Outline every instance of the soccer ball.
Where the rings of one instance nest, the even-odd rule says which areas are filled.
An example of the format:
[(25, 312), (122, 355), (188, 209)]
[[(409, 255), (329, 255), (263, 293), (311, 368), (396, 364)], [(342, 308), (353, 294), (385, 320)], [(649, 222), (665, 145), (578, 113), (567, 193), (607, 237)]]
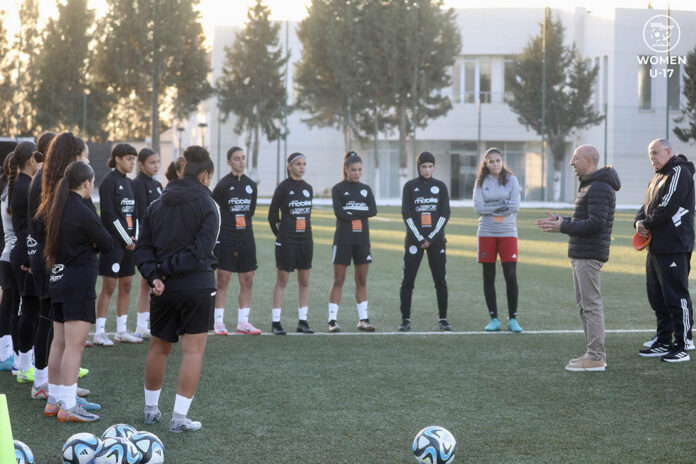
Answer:
[(91, 464), (96, 454), (102, 449), (102, 441), (97, 437), (90, 433), (77, 433), (69, 438), (62, 447), (62, 452), (63, 464)]
[(429, 426), (420, 431), (416, 436), (412, 446), (412, 450), (417, 462), (423, 464), (448, 464), (453, 462), (456, 449), (456, 441), (452, 434), (444, 428), (439, 426)]
[(129, 438), (129, 439), (135, 446), (142, 456), (141, 464), (160, 464), (164, 462), (164, 445), (158, 437), (152, 433), (145, 431), (138, 431)]
[(97, 453), (93, 462), (95, 464), (140, 464), (142, 456), (135, 446), (128, 439), (120, 437), (111, 437), (103, 440), (103, 448)]
[(24, 443), (18, 440), (14, 440), (14, 446), (15, 452), (16, 464), (31, 464), (35, 463), (33, 453), (29, 447)]
[(107, 438), (119, 437), (127, 439), (138, 430), (127, 424), (114, 424), (105, 430), (101, 437), (102, 441)]

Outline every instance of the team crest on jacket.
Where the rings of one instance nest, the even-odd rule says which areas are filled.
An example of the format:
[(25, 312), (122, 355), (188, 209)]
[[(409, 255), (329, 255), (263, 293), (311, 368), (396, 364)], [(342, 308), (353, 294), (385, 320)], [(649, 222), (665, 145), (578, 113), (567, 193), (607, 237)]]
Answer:
[(249, 194), (251, 194), (253, 191), (252, 187), (249, 185), (247, 185), (246, 188), (246, 192)]
[(439, 192), (439, 187), (435, 186), (432, 186), (430, 190), (431, 190), (431, 193), (436, 194), (440, 193)]
[(360, 189), (360, 194), (364, 197), (366, 197), (368, 192), (367, 191), (366, 189), (362, 189), (361, 191)]
[(309, 198), (310, 194), (308, 190), (305, 189), (304, 188), (302, 192), (305, 197)]

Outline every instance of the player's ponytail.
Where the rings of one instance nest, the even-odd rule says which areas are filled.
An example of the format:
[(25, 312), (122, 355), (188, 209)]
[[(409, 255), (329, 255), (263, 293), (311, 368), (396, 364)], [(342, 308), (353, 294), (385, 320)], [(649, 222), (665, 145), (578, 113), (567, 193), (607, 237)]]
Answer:
[(32, 142), (26, 141), (20, 143), (15, 147), (14, 154), (10, 162), (10, 168), (12, 175), (8, 184), (8, 206), (7, 210), (8, 214), (11, 214), (11, 207), (14, 185), (16, 180), (19, 175), (19, 170), (23, 169), (28, 161), (32, 158), (35, 150), (36, 150), (36, 145)]
[(60, 243), (60, 229), (64, 210), (70, 191), (78, 189), (84, 182), (94, 178), (94, 172), (90, 165), (82, 161), (74, 161), (66, 168), (65, 173), (54, 191), (54, 196), (51, 208), (47, 215), (46, 226), (46, 236), (44, 252), (44, 256), (46, 260), (47, 267), (52, 267), (55, 263)]
[(193, 177), (198, 177), (201, 173), (206, 172), (210, 175), (212, 175), (214, 171), (214, 165), (207, 150), (203, 146), (190, 146), (184, 151), (183, 156), (185, 160), (184, 172), (184, 176)]

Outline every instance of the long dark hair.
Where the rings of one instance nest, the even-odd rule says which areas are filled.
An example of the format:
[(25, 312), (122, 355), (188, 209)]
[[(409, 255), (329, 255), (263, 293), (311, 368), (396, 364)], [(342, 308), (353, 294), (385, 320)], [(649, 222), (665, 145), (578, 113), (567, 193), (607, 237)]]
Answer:
[(115, 158), (122, 158), (128, 155), (138, 156), (138, 152), (132, 145), (125, 143), (117, 143), (112, 149), (109, 160), (107, 162), (107, 167), (112, 169), (116, 167), (116, 163)]
[(46, 223), (46, 238), (44, 252), (44, 256), (48, 267), (52, 267), (55, 263), (60, 244), (60, 230), (63, 212), (68, 198), (69, 192), (78, 188), (86, 181), (94, 179), (94, 172), (90, 165), (82, 161), (74, 161), (68, 165), (62, 178), (56, 188), (50, 211), (48, 213)]
[(11, 161), (14, 156), (14, 152), (10, 152), (5, 158), (2, 164), (2, 175), (0, 178), (0, 195), (7, 185), (12, 174), (10, 166)]
[(206, 172), (211, 175), (214, 171), (214, 164), (211, 159), (208, 151), (204, 147), (193, 145), (195, 146), (190, 146), (184, 151), (183, 156), (185, 160), (184, 172), (184, 176), (196, 177), (203, 172)]
[(347, 181), (347, 176), (346, 169), (350, 167), (350, 166), (354, 164), (361, 163), (362, 165), (362, 161), (356, 152), (351, 150), (352, 151), (348, 151), (344, 157), (343, 174), (343, 179)]
[(54, 191), (57, 185), (62, 178), (68, 165), (72, 162), (77, 160), (86, 148), (86, 144), (82, 139), (75, 136), (70, 132), (63, 132), (54, 137), (46, 153), (46, 157), (43, 168), (41, 191), (41, 201), (34, 217), (36, 219), (42, 218), (45, 220), (52, 203)]
[(177, 172), (183, 170), (185, 163), (185, 157), (178, 157), (176, 160), (171, 162), (167, 168), (165, 175), (168, 181), (172, 181), (178, 178)]
[(507, 166), (504, 161), (503, 153), (497, 148), (490, 148), (485, 153), (481, 163), (479, 169), (476, 180), (476, 186), (481, 187), (484, 180), (491, 173), (487, 166), (486, 161), (489, 155), (494, 154), (498, 154), (503, 162), (501, 173), (499, 174), (498, 181), (500, 185), (507, 185), (508, 177), (514, 174)]
[(14, 184), (19, 174), (19, 170), (23, 169), (28, 161), (33, 157), (39, 163), (43, 161), (43, 154), (36, 152), (36, 143), (29, 141), (25, 141), (19, 143), (14, 150), (14, 155), (10, 161), (10, 169), (11, 175), (8, 182), (8, 205), (7, 210), (8, 214), (11, 214), (11, 206)]

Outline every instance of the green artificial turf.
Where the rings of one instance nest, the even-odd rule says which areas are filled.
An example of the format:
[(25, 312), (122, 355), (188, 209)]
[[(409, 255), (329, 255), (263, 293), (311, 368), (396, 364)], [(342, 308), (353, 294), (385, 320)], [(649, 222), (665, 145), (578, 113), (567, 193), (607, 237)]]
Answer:
[[(160, 403), (166, 421), (154, 427), (142, 424), (144, 345), (87, 348), (82, 364), (92, 371), (80, 384), (93, 390), (90, 400), (102, 403), (101, 421), (94, 424), (63, 424), (42, 416), (44, 402), (29, 399), (29, 384), (16, 384), (7, 372), (0, 375), (0, 392), (7, 394), (13, 434), (33, 448), (39, 463), (59, 462), (60, 445), (71, 435), (82, 430), (99, 434), (110, 425), (121, 421), (155, 433), (164, 441), (168, 463), (414, 463), (409, 447), (417, 431), (430, 424), (449, 428), (458, 441), (456, 463), (609, 463), (694, 462), (696, 449), (688, 425), (694, 423), (693, 388), (696, 384), (695, 361), (673, 365), (637, 356), (640, 345), (652, 335), (654, 316), (646, 301), (643, 269), (645, 255), (630, 248), (632, 212), (617, 212), (611, 255), (602, 276), (607, 333), (608, 368), (606, 372), (571, 373), (562, 369), (568, 360), (584, 352), (584, 339), (575, 303), (565, 235), (540, 233), (533, 223), (544, 211), (527, 209), (519, 215), (519, 320), (526, 334), (438, 333), (434, 288), (425, 259), (415, 285), (412, 316), (412, 330), (431, 334), (392, 334), (399, 322), (399, 291), (404, 227), (397, 208), (380, 208), (380, 215), (371, 221), (373, 263), (368, 280), (369, 314), (379, 333), (358, 334), (351, 268), (347, 277), (338, 321), (344, 333), (327, 335), (327, 303), (332, 274), (330, 259), (334, 220), (330, 209), (314, 208), (315, 255), (311, 279), (309, 321), (318, 335), (209, 337), (202, 380), (188, 415), (203, 422), (202, 432), (174, 436), (165, 429), (173, 406), (180, 349), (174, 349)], [(480, 265), (475, 262), (476, 216), (471, 208), (456, 208), (448, 228), (449, 319), (456, 332), (480, 332), (488, 319), (483, 297)], [(265, 221), (266, 208), (259, 208), (255, 225), (259, 261), (250, 321), (265, 332), (270, 328), (271, 294), (274, 276), (273, 239)], [(297, 317), (296, 287), (293, 275), (286, 291), (282, 323), (292, 333)], [(236, 321), (236, 281), (230, 285), (225, 321), (232, 332)], [(498, 307), (504, 325), (507, 319), (504, 280), (498, 268)], [(115, 304), (113, 300), (106, 331), (115, 330)], [(136, 288), (134, 284), (129, 326), (134, 329)]]

